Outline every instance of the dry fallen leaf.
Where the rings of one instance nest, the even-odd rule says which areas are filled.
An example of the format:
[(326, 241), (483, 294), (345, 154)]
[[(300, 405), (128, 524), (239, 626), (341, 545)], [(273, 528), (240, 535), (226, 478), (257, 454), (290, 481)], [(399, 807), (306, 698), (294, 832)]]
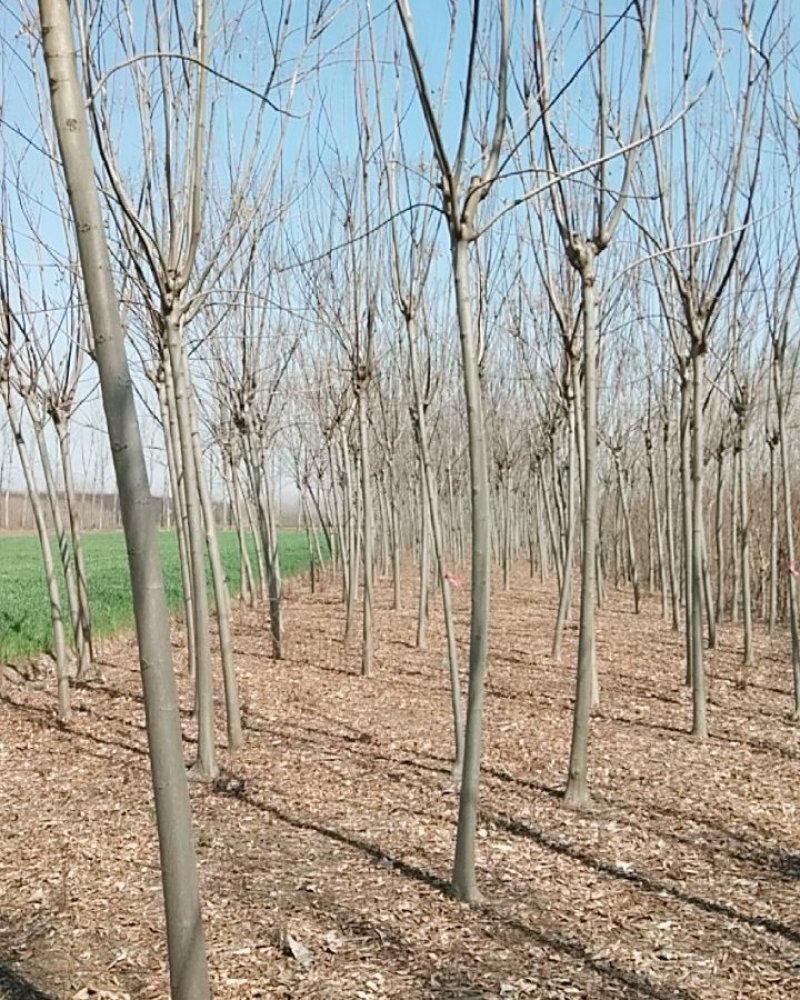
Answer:
[[(590, 726), (591, 783), (595, 806), (585, 814), (566, 809), (561, 799), (569, 748), (576, 633), (565, 636), (564, 669), (554, 669), (550, 656), (554, 589), (518, 573), (508, 594), (497, 586), (493, 602), (480, 807), (476, 852), (483, 905), (474, 909), (447, 899), (459, 800), (441, 790), (452, 781), (448, 679), (436, 668), (444, 641), (440, 614), (432, 604), (427, 651), (414, 648), (415, 575), (408, 571), (399, 611), (390, 612), (391, 585), (377, 588), (374, 679), (361, 679), (358, 644), (342, 645), (343, 611), (330, 581), (312, 597), (298, 580), (287, 607), (285, 659), (271, 660), (263, 607), (236, 609), (234, 624), (238, 676), (249, 701), (246, 743), (225, 766), (244, 781), (245, 795), (217, 795), (200, 782), (191, 787), (214, 1000), (352, 1000), (360, 992), (371, 1000), (530, 997), (539, 1000), (622, 1000), (644, 996), (686, 1000), (794, 1000), (800, 993), (798, 730), (785, 717), (791, 686), (784, 633), (759, 634), (747, 692), (736, 689), (737, 632), (723, 621), (719, 648), (709, 652), (711, 738), (704, 745), (687, 736), (692, 707), (682, 676), (682, 638), (661, 621), (657, 596), (634, 616), (626, 591), (611, 588), (597, 618), (601, 705)], [(135, 646), (124, 639), (103, 641), (105, 683), (74, 689), (75, 715), (66, 731), (53, 726), (53, 676), (44, 687), (4, 684), (0, 706), (2, 747), (0, 870), (0, 989), (67, 1000), (163, 1000), (168, 991), (159, 865)], [(187, 764), (196, 750), (190, 686), (181, 660), (180, 687)], [(459, 642), (467, 642), (468, 593), (453, 590)], [(184, 656), (186, 634), (176, 621), (172, 649)], [(66, 872), (69, 906), (60, 907)]]
[(339, 935), (335, 931), (331, 930), (324, 936), (323, 940), (326, 948), (330, 953), (335, 954), (340, 950), (344, 942)]
[(283, 932), (281, 936), (282, 938), (282, 949), (285, 954), (290, 956), (302, 966), (307, 967), (311, 965), (313, 961), (313, 954), (304, 944), (287, 932)]

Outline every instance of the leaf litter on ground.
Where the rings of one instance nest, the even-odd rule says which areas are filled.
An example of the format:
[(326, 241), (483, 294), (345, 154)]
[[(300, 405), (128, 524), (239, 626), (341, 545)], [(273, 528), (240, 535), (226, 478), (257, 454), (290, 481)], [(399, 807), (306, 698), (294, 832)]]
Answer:
[[(682, 642), (660, 618), (655, 597), (635, 616), (629, 594), (612, 590), (599, 616), (597, 647), (602, 703), (591, 724), (591, 809), (575, 813), (560, 801), (569, 747), (577, 634), (567, 630), (562, 666), (548, 658), (557, 601), (554, 588), (531, 580), (519, 569), (508, 592), (496, 587), (493, 600), (477, 863), (484, 903), (470, 908), (446, 896), (458, 807), (450, 775), (451, 733), (442, 623), (434, 611), (426, 650), (414, 649), (415, 596), (409, 582), (400, 612), (390, 611), (390, 584), (383, 580), (377, 599), (375, 676), (360, 677), (358, 643), (342, 646), (343, 612), (332, 580), (313, 596), (298, 579), (288, 584), (285, 660), (271, 661), (263, 609), (236, 608), (234, 632), (248, 738), (233, 758), (220, 746), (221, 780), (191, 786), (214, 998), (507, 998), (511, 997), (678, 1000), (786, 1000), (800, 994), (800, 832), (798, 828), (800, 733), (788, 720), (789, 668), (786, 636), (757, 635), (757, 661), (742, 692), (736, 685), (741, 639), (735, 624), (723, 625), (720, 648), (708, 653), (710, 739), (703, 744), (689, 738), (690, 700), (683, 683)], [(127, 636), (101, 643), (103, 682), (74, 689), (74, 719), (63, 731), (54, 725), (52, 685), (0, 681), (0, 816), (0, 998), (162, 1000), (167, 994), (158, 858), (135, 643)], [(187, 765), (195, 745), (182, 628), (176, 621), (172, 638), (180, 677)], [(453, 591), (462, 664), (467, 662), (468, 594)], [(224, 733), (224, 705), (217, 704), (220, 735)]]

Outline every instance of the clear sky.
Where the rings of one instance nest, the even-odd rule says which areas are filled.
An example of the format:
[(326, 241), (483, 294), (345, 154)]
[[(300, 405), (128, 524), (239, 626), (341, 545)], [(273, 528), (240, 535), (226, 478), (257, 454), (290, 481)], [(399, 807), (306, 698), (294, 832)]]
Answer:
[[(277, 250), (287, 268), (318, 251), (321, 227), (337, 217), (328, 177), (333, 159), (351, 163), (360, 142), (355, 103), (358, 58), (363, 89), (370, 101), (376, 85), (364, 2), (296, 3), (271, 93), (275, 108), (256, 99), (271, 71), (269, 53), (280, 27), (264, 19), (277, 5), (248, 3), (211, 5), (209, 62), (216, 72), (208, 87), (213, 127), (206, 181), (220, 209), (210, 214), (201, 260), (219, 253), (214, 230), (243, 171), (253, 169), (253, 197), (259, 197), (257, 179), (268, 171), (274, 147), (283, 141), (279, 177), (288, 193)], [(39, 127), (37, 97), (30, 70), (31, 25), (13, 0), (0, 3), (0, 132), (13, 230), (20, 259), (35, 266), (27, 276), (39, 299), (44, 285), (54, 310), (60, 310), (67, 287), (58, 278), (58, 260), (65, 255), (62, 222), (52, 191), (46, 143)], [(154, 152), (163, 153), (160, 62), (149, 57), (130, 62), (130, 55), (146, 56), (158, 49), (142, 0), (130, 0), (132, 31), (114, 41), (116, 3), (103, 5), (101, 54), (103, 87), (120, 168), (132, 193), (140, 190), (146, 156), (133, 88), (136, 83), (150, 96), (155, 125), (149, 136)], [(700, 9), (686, 94), (693, 100), (702, 96), (691, 115), (701, 127), (694, 132), (696, 185), (715, 185), (718, 174), (709, 167), (723, 159), (735, 120), (745, 51), (737, 24), (738, 2), (724, 0), (717, 25), (708, 15), (714, 4)], [(597, 155), (594, 99), (597, 59), (586, 58), (598, 33), (596, 17), (581, 17), (581, 5), (548, 3), (544, 6), (553, 123), (559, 138), (558, 161), (567, 170)], [(444, 143), (452, 157), (459, 129), (469, 31), (469, 4), (458, 3), (453, 50), (448, 61), (451, 3), (447, 0), (415, 0), (411, 3), (419, 49), (434, 105), (440, 108)], [(394, 3), (372, 2), (372, 26), (385, 128), (391, 128), (393, 96), (398, 93), (406, 159), (412, 164), (416, 196), (434, 200), (439, 194), (426, 186), (431, 158), (430, 145), (416, 100)], [(624, 136), (629, 130), (637, 79), (636, 27), (630, 17), (631, 5), (620, 1), (606, 4), (606, 69), (614, 130)], [(652, 92), (657, 120), (666, 121), (679, 110), (684, 34), (682, 4), (661, 1), (652, 73)], [(519, 94), (532, 72), (532, 3), (512, 0), (514, 69), (508, 119), (508, 135), (522, 136), (525, 122)], [(541, 175), (531, 171), (531, 154), (524, 145), (507, 163), (507, 178), (487, 206), (489, 212), (534, 186)], [(90, 402), (77, 417), (81, 449), (101, 468), (108, 468), (98, 405)], [(495, 94), (492, 64), (497, 44), (496, 26), (479, 61), (476, 90), (482, 94), (479, 111), (493, 110)], [(282, 292), (293, 300), (284, 304), (300, 322), (306, 307), (307, 284), (287, 276)], [(156, 489), (163, 483), (163, 462), (154, 425), (142, 408), (145, 437), (152, 450)], [(477, 115), (470, 133), (468, 170), (478, 169), (482, 134)], [(758, 42), (772, 4), (756, 2), (753, 39)], [(569, 184), (576, 205), (586, 201), (586, 173)], [(787, 64), (786, 88), (798, 94), (796, 60)], [(764, 168), (778, 176), (781, 164), (770, 146)], [(775, 36), (792, 3), (784, 2), (770, 29)], [(176, 92), (187, 65), (170, 60)], [(182, 0), (175, 7), (190, 25), (193, 5)], [(792, 51), (799, 35), (796, 23), (788, 29), (786, 49)], [(621, 178), (621, 161), (607, 171), (611, 187)], [(88, 369), (81, 391), (91, 397), (94, 378)], [(608, 275), (620, 268), (620, 257), (608, 254)], [(33, 229), (48, 246), (45, 255), (36, 250)], [(395, 70), (394, 53), (402, 53), (400, 70)], [(541, 157), (541, 139), (537, 138), (533, 155)]]

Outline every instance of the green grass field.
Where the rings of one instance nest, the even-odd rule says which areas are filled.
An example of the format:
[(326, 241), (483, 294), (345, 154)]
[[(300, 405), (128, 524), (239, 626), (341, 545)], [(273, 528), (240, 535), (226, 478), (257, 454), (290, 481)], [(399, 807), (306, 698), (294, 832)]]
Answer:
[[(38, 540), (34, 535), (0, 536), (0, 662), (9, 662), (52, 649), (52, 645), (47, 596)], [(110, 635), (133, 626), (131, 597), (124, 540), (121, 532), (94, 532), (84, 535), (85, 555), (94, 635)], [(168, 602), (172, 611), (181, 607), (181, 589), (177, 539), (173, 532), (161, 532), (158, 537)], [(288, 576), (307, 569), (309, 558), (305, 533), (282, 532), (279, 539), (282, 574)], [(240, 586), (238, 548), (235, 532), (219, 532), (219, 545), (231, 593), (238, 594)], [(53, 542), (54, 560), (57, 564), (57, 549)], [(62, 609), (67, 617), (65, 598)], [(206, 568), (210, 588), (210, 571)]]

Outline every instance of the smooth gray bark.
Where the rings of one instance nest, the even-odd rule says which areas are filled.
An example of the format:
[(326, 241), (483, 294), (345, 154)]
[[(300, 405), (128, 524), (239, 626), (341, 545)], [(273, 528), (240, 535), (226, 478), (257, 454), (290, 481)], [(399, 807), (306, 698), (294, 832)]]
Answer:
[(702, 627), (704, 556), (703, 486), (704, 415), (703, 410), (704, 375), (704, 352), (695, 349), (692, 360), (692, 430), (691, 479), (692, 491), (691, 530), (692, 534), (690, 574), (691, 606), (691, 640), (692, 726), (692, 736), (704, 740), (707, 736), (707, 717), (706, 684)]
[(632, 584), (634, 601), (634, 611), (636, 615), (640, 613), (641, 594), (639, 569), (632, 522), (627, 486), (628, 473), (622, 467), (619, 449), (615, 449), (614, 458), (617, 475), (622, 517), (627, 546), (629, 577)]
[(18, 419), (14, 411), (6, 382), (4, 386), (4, 396), (9, 423), (15, 442), (39, 543), (49, 602), (49, 614), (52, 628), (57, 690), (57, 720), (63, 725), (69, 721), (71, 714), (71, 702), (68, 671), (67, 651), (60, 594), (45, 517), (35, 480), (29, 454)]
[(180, 452), (177, 428), (174, 416), (174, 408), (168, 405), (168, 392), (162, 366), (160, 378), (155, 379), (163, 430), (174, 517), (175, 530), (178, 543), (179, 561), (184, 609), (184, 625), (186, 632), (187, 672), (192, 680), (195, 675), (195, 624), (189, 554), (186, 538), (183, 478), (180, 465)]
[(374, 569), (373, 555), (374, 547), (374, 525), (367, 406), (367, 382), (361, 382), (358, 387), (357, 400), (361, 485), (363, 585), (362, 629), (361, 675), (366, 677), (372, 673), (374, 652), (373, 637)]
[[(749, 411), (750, 403), (748, 395), (743, 395), (741, 402), (741, 411), (739, 429), (739, 473), (740, 477), (739, 500), (739, 512), (742, 578), (743, 653), (743, 667), (751, 667), (754, 663), (754, 654), (752, 616), (750, 526), (749, 483)], [(741, 686), (746, 686), (746, 674), (743, 670), (740, 679)]]
[(451, 696), (451, 705), (454, 733), (454, 754), (453, 771), (455, 779), (460, 780), (463, 764), (464, 741), (458, 656), (452, 607), (451, 582), (447, 578), (438, 489), (435, 479), (429, 444), (426, 414), (418, 364), (416, 324), (413, 316), (409, 315), (406, 319), (409, 348), (410, 372), (415, 405), (416, 437), (420, 453), (421, 470), (430, 513), (430, 525), (441, 593), (445, 628)]
[(770, 519), (769, 542), (769, 572), (768, 623), (769, 635), (774, 633), (777, 621), (778, 595), (778, 539), (779, 521), (778, 476), (776, 466), (776, 460), (777, 432), (768, 434), (767, 439), (769, 450), (769, 476), (770, 484), (769, 503)]
[(275, 525), (272, 500), (264, 469), (264, 456), (259, 454), (249, 439), (245, 443), (245, 459), (256, 516), (265, 583), (273, 658), (279, 661), (282, 657), (282, 618), (281, 611), (282, 589), (279, 555), (277, 544), (277, 530)]
[(783, 353), (776, 350), (772, 368), (781, 463), (783, 494), (783, 510), (789, 573), (788, 594), (791, 649), (791, 666), (793, 686), (793, 696), (792, 719), (800, 722), (800, 629), (798, 623), (798, 579), (795, 555), (790, 461), (786, 443), (785, 410), (783, 383)]
[(727, 572), (724, 555), (724, 494), (723, 490), (724, 482), (724, 456), (725, 452), (724, 441), (721, 441), (717, 449), (717, 479), (715, 505), (715, 520), (716, 580), (716, 605), (715, 610), (717, 622), (720, 622), (724, 611), (725, 599), (725, 583)]
[(419, 567), (418, 610), (417, 616), (416, 645), (417, 649), (427, 649), (427, 632), (429, 612), (430, 552), (429, 535), (429, 508), (428, 485), (423, 466), (423, 460), (420, 454), (419, 465), (420, 469), (419, 482)]
[[(243, 742), (238, 683), (235, 668), (230, 623), (230, 604), (228, 586), (219, 550), (213, 506), (203, 466), (199, 427), (195, 400), (190, 389), (188, 396), (188, 405), (191, 441), (197, 484), (198, 498), (200, 504), (217, 611), (217, 621), (226, 711), (227, 745), (230, 751), (236, 751)], [(183, 347), (183, 361), (184, 373), (188, 372), (188, 357), (184, 340)]]
[(346, 550), (347, 570), (343, 578), (344, 594), (346, 606), (345, 619), (344, 644), (348, 643), (354, 616), (358, 582), (359, 542), (360, 493), (356, 496), (350, 448), (345, 436), (342, 432), (341, 441), (342, 465), (344, 476), (344, 484), (343, 506), (346, 512)]
[(452, 266), (459, 325), (470, 459), (471, 517), (471, 608), (469, 678), (464, 753), (452, 887), (453, 894), (466, 901), (480, 900), (475, 873), (475, 844), (478, 809), (483, 708), (487, 661), (489, 613), (490, 541), (489, 482), (485, 422), (468, 273), (468, 243), (452, 234)]
[(197, 473), (192, 445), (188, 398), (189, 388), (182, 365), (182, 333), (180, 321), (175, 315), (163, 317), (164, 356), (168, 402), (173, 403), (178, 435), (175, 453), (180, 455), (185, 502), (186, 534), (193, 602), (195, 649), (195, 712), (197, 720), (197, 757), (192, 769), (199, 777), (211, 779), (218, 774), (218, 766), (216, 756), (208, 594), (205, 571), (205, 556)]
[(242, 509), (242, 499), (237, 470), (234, 462), (231, 458), (228, 464), (228, 484), (233, 522), (237, 537), (237, 543), (239, 554), (241, 584), (240, 589), (240, 599), (251, 608), (255, 606), (255, 584), (251, 560), (247, 545), (247, 535), (245, 531), (244, 520)]
[(77, 658), (77, 676), (82, 679), (88, 674), (89, 658), (89, 650), (85, 642), (85, 634), (82, 627), (77, 585), (72, 549), (65, 530), (61, 508), (59, 503), (56, 483), (42, 426), (29, 400), (25, 401), (35, 429), (35, 435), (56, 539), (59, 558), (63, 573), (70, 621)]
[(171, 659), (168, 616), (157, 546), (153, 508), (120, 319), (84, 115), (84, 104), (78, 81), (67, 0), (39, 0), (40, 21), (55, 127), (74, 219), (108, 429), (118, 486), (130, 567), (134, 609), (139, 648), (165, 904), (171, 992), (172, 1000), (209, 1000), (210, 994), (186, 773), (183, 759), (179, 710)]
[(693, 600), (692, 577), (693, 556), (692, 545), (693, 541), (692, 528), (692, 481), (691, 474), (692, 452), (691, 422), (690, 418), (691, 384), (687, 379), (685, 370), (681, 368), (680, 400), (680, 455), (683, 553), (683, 586), (686, 658), (685, 679), (687, 686), (691, 686), (693, 682), (692, 654), (692, 606)]
[(668, 571), (665, 564), (664, 541), (664, 524), (662, 520), (660, 501), (660, 492), (657, 471), (653, 453), (653, 441), (649, 426), (645, 436), (645, 445), (654, 523), (656, 535), (656, 552), (661, 601), (662, 616), (666, 621), (668, 614)]
[(392, 467), (390, 465), (389, 479), (390, 487), (390, 494), (387, 500), (389, 507), (392, 544), (392, 580), (393, 586), (392, 609), (399, 610), (401, 606), (401, 550), (400, 521), (396, 496), (395, 475)]
[[(94, 663), (94, 654), (87, 577), (83, 544), (81, 521), (74, 483), (69, 428), (63, 416), (52, 417), (58, 441), (62, 465), (65, 505), (74, 559), (80, 631), (85, 649), (88, 654), (88, 664)], [(85, 659), (79, 660), (78, 677), (82, 678), (87, 665)]]
[(561, 662), (563, 635), (571, 604), (573, 587), (573, 567), (576, 529), (577, 431), (575, 412), (577, 399), (572, 390), (567, 401), (568, 439), (567, 532), (562, 564), (560, 594), (551, 650), (552, 659), (557, 663)]
[(596, 683), (594, 659), (594, 628), (597, 533), (597, 332), (596, 328), (595, 247), (584, 240), (576, 249), (579, 254), (583, 319), (584, 387), (584, 492), (583, 499), (580, 613), (575, 702), (567, 783), (565, 790), (565, 802), (570, 806), (583, 807), (590, 801), (588, 785), (588, 748), (590, 716)]

